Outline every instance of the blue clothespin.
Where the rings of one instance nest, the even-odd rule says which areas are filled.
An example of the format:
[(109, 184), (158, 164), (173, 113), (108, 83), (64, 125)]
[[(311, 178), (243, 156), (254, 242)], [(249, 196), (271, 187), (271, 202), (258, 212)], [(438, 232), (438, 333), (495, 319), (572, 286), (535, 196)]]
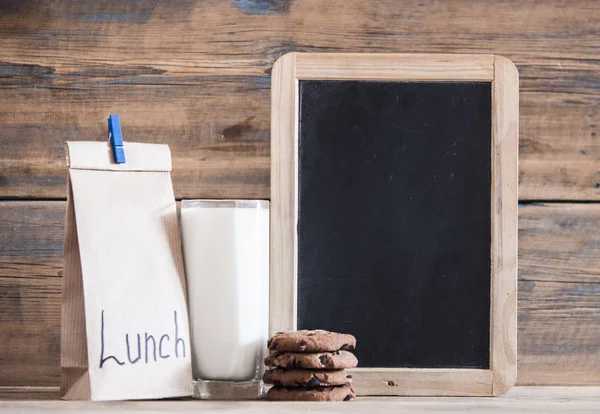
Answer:
[(111, 114), (108, 119), (108, 123), (109, 139), (111, 143), (113, 149), (114, 157), (114, 161), (119, 164), (125, 163), (125, 157), (123, 145), (122, 135), (119, 116), (115, 114)]

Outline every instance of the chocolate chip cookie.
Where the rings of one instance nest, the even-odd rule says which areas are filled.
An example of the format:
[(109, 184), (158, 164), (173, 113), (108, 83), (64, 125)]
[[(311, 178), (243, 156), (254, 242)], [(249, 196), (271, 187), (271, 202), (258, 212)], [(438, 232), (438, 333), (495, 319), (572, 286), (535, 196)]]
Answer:
[(357, 358), (351, 353), (347, 351), (337, 351), (333, 352), (302, 353), (292, 352), (276, 352), (270, 355), (265, 358), (265, 365), (277, 368), (294, 369), (298, 368), (311, 369), (338, 369), (353, 368), (357, 366), (358, 362)]
[(267, 399), (274, 401), (353, 401), (356, 396), (354, 389), (349, 385), (342, 385), (344, 386), (328, 387), (324, 387), (308, 389), (281, 387), (274, 387), (269, 390), (267, 394)]
[(344, 370), (312, 370), (306, 369), (286, 370), (278, 368), (277, 369), (267, 370), (263, 377), (264, 382), (270, 384), (277, 386), (312, 388), (317, 387), (325, 387), (347, 385), (351, 384), (352, 376)]
[(299, 331), (285, 332), (280, 332), (274, 335), (268, 342), (268, 346), (270, 350), (282, 352), (322, 352), (327, 351), (350, 350), (355, 349), (356, 344), (356, 340), (354, 336), (346, 334), (331, 332), (324, 330), (301, 330)]

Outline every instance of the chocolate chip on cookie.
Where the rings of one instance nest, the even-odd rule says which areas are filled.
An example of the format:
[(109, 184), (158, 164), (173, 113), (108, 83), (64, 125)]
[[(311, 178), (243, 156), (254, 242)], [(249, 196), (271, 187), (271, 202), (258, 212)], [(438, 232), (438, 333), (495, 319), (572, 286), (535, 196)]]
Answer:
[(276, 352), (270, 355), (265, 358), (265, 365), (278, 368), (293, 369), (299, 368), (310, 369), (338, 369), (353, 368), (357, 366), (358, 361), (354, 355), (347, 351), (337, 351), (333, 352), (320, 352), (310, 353), (288, 352)]
[(356, 341), (355, 337), (351, 335), (332, 332), (324, 330), (299, 330), (301, 331), (283, 332), (277, 332), (268, 342), (268, 346), (270, 350), (297, 352), (318, 352), (344, 350), (353, 350), (356, 345)]
[(324, 387), (308, 389), (285, 387), (274, 387), (269, 390), (267, 394), (267, 399), (274, 401), (353, 401), (356, 396), (354, 389), (349, 385), (342, 385), (344, 386)]
[(281, 386), (310, 388), (328, 386), (337, 386), (351, 384), (351, 376), (344, 370), (319, 370), (301, 369), (289, 370), (278, 368), (277, 369), (267, 370), (263, 377), (265, 383)]

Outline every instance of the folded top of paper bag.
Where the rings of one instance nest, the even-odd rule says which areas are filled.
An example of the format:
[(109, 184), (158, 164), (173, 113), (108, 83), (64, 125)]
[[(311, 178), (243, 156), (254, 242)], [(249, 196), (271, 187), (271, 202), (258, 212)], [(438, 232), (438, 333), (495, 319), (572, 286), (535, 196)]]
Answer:
[(76, 142), (67, 142), (68, 153), (67, 158), (67, 165), (72, 169), (106, 170), (111, 171), (161, 171), (168, 172), (172, 170), (170, 149), (167, 145), (136, 143), (124, 142), (124, 149), (126, 162), (121, 164), (115, 163), (113, 159), (112, 150), (110, 142), (98, 142), (78, 141)]

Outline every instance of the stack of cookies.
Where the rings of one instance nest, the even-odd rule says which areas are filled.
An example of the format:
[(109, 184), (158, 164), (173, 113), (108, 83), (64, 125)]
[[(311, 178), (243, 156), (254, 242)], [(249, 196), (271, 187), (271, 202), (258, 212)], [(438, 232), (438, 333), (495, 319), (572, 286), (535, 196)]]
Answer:
[(270, 353), (265, 360), (265, 365), (270, 368), (265, 373), (263, 379), (265, 383), (275, 385), (267, 392), (267, 399), (278, 401), (351, 401), (355, 399), (355, 392), (351, 385), (352, 376), (347, 373), (344, 369), (356, 367), (358, 363), (357, 359), (349, 350), (355, 349), (356, 343), (355, 336), (321, 330), (303, 330), (288, 332), (280, 332), (274, 335), (268, 342)]

